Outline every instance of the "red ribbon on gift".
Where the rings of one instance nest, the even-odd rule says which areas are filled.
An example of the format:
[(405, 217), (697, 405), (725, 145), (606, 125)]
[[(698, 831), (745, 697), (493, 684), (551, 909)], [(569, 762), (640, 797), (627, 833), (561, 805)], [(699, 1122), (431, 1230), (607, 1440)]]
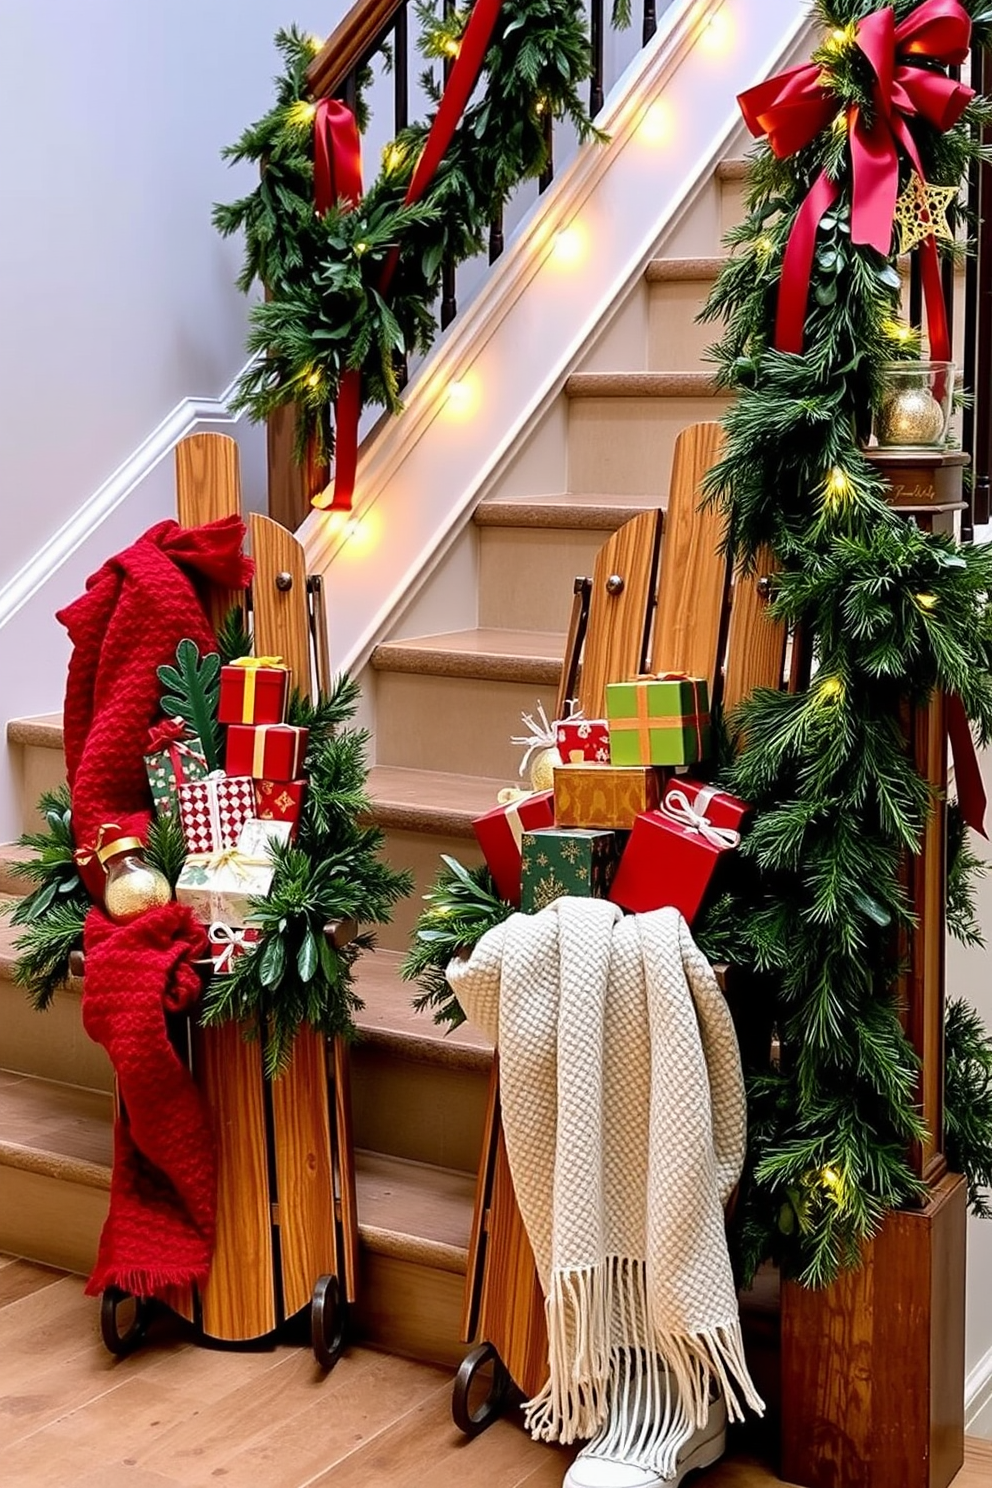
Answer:
[[(912, 62), (915, 57), (946, 65), (962, 63), (968, 55), (972, 21), (958, 0), (924, 0), (897, 26), (892, 6), (873, 12), (856, 25), (856, 44), (875, 72), (870, 126), (857, 105), (848, 109), (846, 121), (852, 160), (851, 240), (889, 255), (898, 189), (900, 145), (920, 178), (925, 180), (919, 154), (907, 121), (919, 117), (944, 132), (958, 121), (975, 92), (968, 86)], [(805, 147), (837, 117), (837, 99), (821, 84), (821, 67), (809, 62), (742, 93), (738, 100), (747, 126), (756, 137), (766, 136), (774, 155), (783, 160)], [(786, 352), (801, 353), (815, 243), (820, 221), (839, 196), (841, 188), (822, 171), (801, 207), (791, 231), (783, 262), (775, 332), (775, 346)], [(920, 259), (932, 358), (950, 361), (950, 343), (935, 239), (931, 233), (920, 245)]]
[(150, 729), (145, 754), (167, 753), (172, 766), (176, 785), (185, 783), (185, 768), (183, 762), (183, 756), (200, 763), (206, 770), (206, 759), (204, 754), (196, 751), (188, 744), (183, 741), (188, 733), (187, 725), (183, 719), (179, 716), (162, 721)]

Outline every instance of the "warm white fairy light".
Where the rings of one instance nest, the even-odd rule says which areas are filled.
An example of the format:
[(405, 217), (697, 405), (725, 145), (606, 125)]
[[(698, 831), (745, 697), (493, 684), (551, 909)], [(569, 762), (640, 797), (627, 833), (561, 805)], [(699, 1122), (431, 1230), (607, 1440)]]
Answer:
[(448, 417), (458, 421), (468, 420), (475, 413), (481, 400), (481, 395), (477, 380), (470, 374), (447, 383), (444, 395), (444, 408)]
[(587, 252), (587, 236), (578, 222), (572, 222), (554, 234), (551, 251), (554, 261), (562, 267), (573, 267), (582, 262)]
[(640, 123), (638, 132), (645, 141), (652, 144), (664, 143), (671, 135), (671, 122), (668, 108), (662, 100), (655, 100), (646, 109)]
[(700, 35), (700, 46), (706, 51), (716, 54), (726, 51), (731, 42), (733, 33), (731, 18), (725, 6), (712, 14), (704, 26)]

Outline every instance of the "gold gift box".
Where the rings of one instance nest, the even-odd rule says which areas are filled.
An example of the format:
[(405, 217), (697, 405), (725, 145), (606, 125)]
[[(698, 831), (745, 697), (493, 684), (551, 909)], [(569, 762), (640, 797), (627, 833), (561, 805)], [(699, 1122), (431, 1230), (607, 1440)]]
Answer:
[(616, 767), (597, 764), (575, 764), (556, 767), (554, 771), (555, 826), (630, 830), (638, 814), (657, 809), (660, 802), (662, 772), (651, 766)]

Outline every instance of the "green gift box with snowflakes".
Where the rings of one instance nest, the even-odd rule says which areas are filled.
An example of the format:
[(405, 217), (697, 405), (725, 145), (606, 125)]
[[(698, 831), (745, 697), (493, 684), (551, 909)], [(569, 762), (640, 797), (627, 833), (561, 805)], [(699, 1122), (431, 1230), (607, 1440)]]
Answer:
[(144, 756), (146, 771), (156, 812), (159, 816), (174, 814), (178, 806), (178, 787), (182, 784), (200, 781), (207, 776), (209, 768), (200, 738), (189, 732), (182, 718), (177, 717), (164, 720), (151, 729)]
[(546, 828), (523, 833), (522, 842), (521, 908), (524, 913), (535, 913), (562, 896), (603, 898), (607, 895), (621, 850), (621, 834), (614, 831), (577, 828)]

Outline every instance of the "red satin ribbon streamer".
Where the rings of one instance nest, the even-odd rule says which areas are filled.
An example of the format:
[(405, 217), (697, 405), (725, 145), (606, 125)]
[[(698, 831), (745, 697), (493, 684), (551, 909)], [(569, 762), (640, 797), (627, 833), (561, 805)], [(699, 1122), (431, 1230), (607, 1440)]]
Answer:
[[(414, 169), (404, 200), (405, 205), (413, 204), (420, 199), (433, 177), (449, 145), (477, 82), (494, 27), (501, 8), (502, 0), (476, 0), (461, 40), (458, 52), (421, 154)], [(387, 292), (399, 259), (399, 248), (397, 244), (391, 251), (384, 265), (380, 288), (382, 295)]]
[[(314, 122), (314, 186), (316, 211), (322, 216), (335, 202), (352, 207), (362, 198), (361, 141), (353, 112), (337, 99), (329, 98), (318, 101)], [(329, 500), (323, 491), (312, 499), (312, 505), (320, 509), (347, 511), (351, 509), (357, 463), (358, 432), (361, 407), (361, 375), (359, 369), (349, 369), (341, 375), (335, 407), (335, 464), (333, 492)]]
[[(920, 116), (942, 132), (956, 123), (974, 94), (966, 85), (911, 63), (916, 56), (944, 64), (959, 64), (968, 56), (972, 22), (958, 0), (924, 0), (897, 26), (892, 6), (874, 12), (857, 24), (856, 44), (874, 69), (872, 123), (870, 129), (856, 106), (849, 110), (847, 122), (852, 164), (851, 241), (872, 246), (888, 257), (898, 192), (900, 145), (922, 180), (924, 172), (907, 120)], [(837, 100), (821, 85), (819, 65), (810, 62), (746, 91), (738, 100), (747, 126), (756, 137), (765, 136), (777, 158), (786, 158), (809, 144), (837, 116)], [(813, 256), (820, 221), (839, 194), (839, 187), (821, 172), (796, 218), (784, 257), (774, 343), (783, 351), (801, 353)], [(950, 360), (950, 344), (935, 240), (931, 234), (919, 247), (932, 358)]]
[(986, 836), (985, 821), (987, 798), (974, 740), (963, 704), (957, 695), (949, 694), (946, 700), (946, 726), (954, 766), (958, 805), (965, 823), (981, 835)]

